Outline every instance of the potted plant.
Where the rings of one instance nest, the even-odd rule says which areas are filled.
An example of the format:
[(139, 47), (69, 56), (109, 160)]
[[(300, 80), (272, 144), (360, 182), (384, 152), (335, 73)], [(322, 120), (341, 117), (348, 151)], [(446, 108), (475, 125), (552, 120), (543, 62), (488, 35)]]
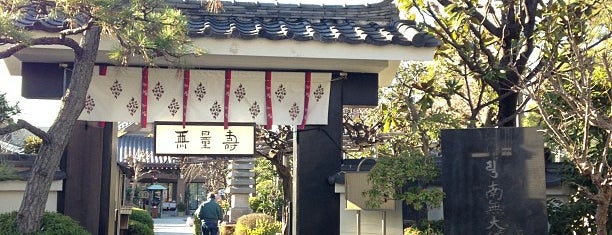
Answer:
[(186, 207), (186, 206), (183, 202), (179, 202), (177, 205), (177, 208), (178, 216), (181, 217), (185, 215)]

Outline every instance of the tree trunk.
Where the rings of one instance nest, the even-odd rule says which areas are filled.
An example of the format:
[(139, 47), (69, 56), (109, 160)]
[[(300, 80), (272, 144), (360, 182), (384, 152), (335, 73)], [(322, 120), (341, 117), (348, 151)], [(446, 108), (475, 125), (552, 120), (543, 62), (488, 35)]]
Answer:
[(74, 125), (84, 106), (85, 98), (92, 76), (100, 39), (100, 35), (101, 29), (94, 25), (91, 29), (87, 30), (81, 42), (81, 46), (83, 50), (79, 53), (75, 53), (75, 62), (70, 84), (62, 99), (63, 103), (58, 114), (57, 118), (51, 127), (48, 132), (51, 138), (50, 143), (42, 145), (39, 153), (34, 163), (31, 176), (27, 183), (24, 195), (17, 217), (16, 221), (18, 228), (22, 234), (31, 234), (41, 229), (42, 219), (46, 204), (51, 184), (55, 173), (58, 168), (60, 160), (69, 139), (70, 134)]
[(291, 215), (291, 208), (292, 208), (291, 204), (291, 200), (287, 201), (285, 199), (285, 204), (283, 208), (282, 221), (282, 234), (285, 235), (290, 235), (291, 233), (291, 225), (290, 221)]
[(597, 208), (596, 206), (596, 211), (595, 220), (597, 227), (597, 235), (607, 235), (607, 223), (608, 221), (610, 201), (612, 200), (612, 188), (606, 185), (602, 185), (601, 181), (600, 181), (597, 188), (598, 192), (593, 201), (596, 202)]
[(275, 164), (277, 173), (281, 179), (282, 186), (283, 192), (283, 198), (284, 206), (282, 214), (283, 230), (283, 235), (290, 235), (290, 228), (289, 224), (291, 216), (292, 189), (292, 178), (290, 170), (287, 166), (281, 164), (280, 166)]
[(607, 228), (608, 212), (609, 204), (607, 204), (597, 203), (596, 214), (595, 218), (596, 220), (597, 230), (597, 234), (600, 235), (607, 235)]
[(132, 184), (132, 188), (130, 192), (128, 204), (127, 202), (127, 205), (132, 206), (135, 204), (133, 202), (134, 200), (136, 187), (135, 189), (134, 184)]
[(520, 75), (514, 72), (508, 72), (505, 78), (497, 78), (502, 79), (498, 84), (496, 92), (499, 98), (498, 105), (498, 113), (497, 117), (498, 125), (505, 127), (517, 127), (516, 116), (518, 112), (517, 108), (518, 104), (518, 94), (513, 87), (518, 83)]
[(291, 228), (290, 223), (291, 213), (292, 191), (292, 181), (291, 177), (288, 179), (282, 179), (283, 194), (284, 200), (284, 205), (282, 217), (283, 227), (283, 231), (282, 231), (284, 235), (289, 235), (291, 231), (290, 230)]
[(128, 205), (133, 206), (139, 207), (140, 206), (138, 202), (138, 204), (134, 204), (135, 195), (136, 195), (139, 185), (139, 178), (137, 177), (133, 178), (134, 182), (132, 185), (132, 189), (130, 195), (130, 200)]
[(497, 93), (500, 98), (507, 92), (511, 92), (507, 96), (499, 99), (499, 103), (498, 120), (498, 125), (505, 127), (517, 127), (516, 119), (518, 99), (518, 93), (512, 91), (506, 90), (508, 91), (500, 91)]
[(275, 166), (276, 172), (281, 180), (283, 193), (283, 198), (284, 206), (282, 215), (283, 229), (283, 235), (290, 235), (290, 227), (288, 223), (291, 217), (291, 211), (290, 211), (292, 199), (292, 176), (290, 168), (284, 164), (283, 159), (285, 152), (281, 150), (277, 152), (273, 158), (266, 158)]

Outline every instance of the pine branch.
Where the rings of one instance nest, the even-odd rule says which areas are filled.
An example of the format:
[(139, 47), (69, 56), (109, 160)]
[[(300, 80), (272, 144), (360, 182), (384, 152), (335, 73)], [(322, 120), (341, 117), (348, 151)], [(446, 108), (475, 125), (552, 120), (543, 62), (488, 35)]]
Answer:
[(80, 26), (81, 27), (67, 29), (60, 31), (59, 34), (60, 34), (59, 39), (65, 39), (67, 35), (73, 35), (80, 34), (89, 29), (93, 24), (93, 18), (91, 18), (87, 23), (87, 24)]
[(77, 54), (82, 53), (82, 48), (80, 47), (78, 42), (70, 38), (50, 37), (42, 37), (34, 39), (28, 43), (18, 42), (12, 42), (8, 41), (5, 43), (16, 44), (3, 51), (0, 51), (0, 59), (8, 58), (13, 55), (22, 50), (32, 46), (41, 45), (62, 45), (71, 48)]
[(0, 135), (2, 135), (10, 133), (17, 131), (21, 129), (25, 129), (29, 131), (38, 137), (42, 139), (44, 144), (46, 144), (50, 143), (51, 139), (50, 135), (47, 133), (25, 121), (25, 120), (20, 119), (16, 122), (18, 123), (10, 124), (6, 127), (0, 128)]

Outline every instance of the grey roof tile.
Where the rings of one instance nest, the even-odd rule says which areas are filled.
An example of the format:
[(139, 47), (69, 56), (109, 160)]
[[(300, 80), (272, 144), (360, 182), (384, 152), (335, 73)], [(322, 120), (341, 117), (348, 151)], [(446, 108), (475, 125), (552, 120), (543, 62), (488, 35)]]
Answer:
[[(169, 4), (176, 8), (181, 9), (188, 17), (189, 36), (194, 37), (208, 37), (220, 39), (233, 38), (247, 40), (258, 39), (308, 41), (316, 41), (327, 43), (367, 44), (380, 46), (389, 45), (424, 47), (435, 47), (441, 44), (435, 37), (416, 28), (414, 22), (399, 20), (397, 8), (388, 0), (383, 0), (379, 3), (362, 5), (327, 5), (305, 4), (285, 4), (229, 1), (223, 2), (225, 9), (215, 14), (205, 10), (200, 0), (168, 0)], [(27, 11), (23, 18), (15, 21), (15, 25), (32, 30), (43, 30), (49, 32), (57, 32), (68, 27), (69, 23), (60, 18), (56, 19), (42, 17), (32, 8)], [(77, 19), (77, 24), (84, 24), (84, 19)]]
[[(21, 178), (21, 180), (26, 181), (31, 177), (32, 171), (33, 166), (37, 155), (23, 154), (0, 154), (0, 161), (10, 165), (17, 171), (17, 173)], [(62, 180), (68, 178), (65, 172), (59, 169), (54, 172), (53, 180)]]
[(154, 153), (154, 139), (145, 135), (133, 134), (127, 134), (118, 138), (117, 149), (117, 162), (126, 162), (128, 157), (131, 155), (139, 155), (143, 156), (145, 163), (154, 165), (159, 164), (165, 164), (169, 166), (178, 167), (176, 157), (156, 155)]

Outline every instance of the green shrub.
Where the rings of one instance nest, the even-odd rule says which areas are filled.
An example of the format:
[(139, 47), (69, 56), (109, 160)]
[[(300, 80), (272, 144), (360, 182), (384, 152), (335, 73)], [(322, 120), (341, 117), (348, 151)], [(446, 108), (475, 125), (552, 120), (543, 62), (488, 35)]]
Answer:
[(7, 234), (5, 235), (12, 234), (19, 234), (15, 222), (16, 216), (16, 212), (12, 212), (8, 213), (0, 214), (0, 234)]
[(140, 221), (130, 220), (128, 226), (128, 234), (131, 235), (154, 235), (154, 230), (148, 226), (148, 225), (141, 222)]
[(443, 222), (442, 220), (436, 221), (428, 221), (424, 220), (426, 221), (422, 221), (415, 225), (404, 229), (404, 235), (439, 235), (443, 234)]
[(273, 180), (265, 180), (259, 181), (258, 178), (257, 185), (257, 195), (249, 198), (249, 206), (253, 211), (255, 213), (262, 213), (267, 214), (272, 216), (276, 216), (278, 212), (282, 210), (284, 202), (283, 200), (282, 193), (274, 182)]
[[(45, 212), (43, 216), (42, 226), (40, 230), (34, 234), (37, 235), (62, 235), (66, 234), (77, 235), (86, 235), (91, 234), (79, 225), (76, 221), (69, 217), (62, 214), (50, 212)], [(0, 234), (4, 235), (8, 235), (19, 234), (17, 227), (15, 223), (16, 216), (17, 212), (9, 212), (11, 213), (0, 214)]]
[(177, 212), (184, 212), (186, 211), (186, 207), (185, 203), (181, 202), (179, 202), (176, 207)]
[(222, 225), (224, 226), (220, 226), (219, 234), (222, 235), (234, 235), (235, 233), (235, 225)]
[(198, 216), (198, 212), (197, 209), (195, 213), (194, 211), (193, 217), (194, 231), (194, 235), (201, 235), (201, 221)]
[(24, 144), (23, 149), (24, 147), (24, 152), (28, 154), (38, 154), (38, 152), (42, 144), (42, 139), (36, 136), (32, 136), (34, 135), (30, 136), (27, 136), (25, 140), (24, 139)]
[(236, 228), (235, 235), (274, 235), (282, 229), (280, 223), (276, 222), (272, 216), (261, 213), (255, 213), (238, 217), (236, 224)]
[(423, 231), (422, 233), (419, 229), (411, 227), (408, 227), (404, 229), (403, 234), (404, 235), (423, 235)]
[(78, 222), (69, 217), (62, 214), (49, 212), (44, 214), (43, 221), (43, 225), (41, 229), (42, 231), (41, 235), (43, 234), (47, 235), (56, 234), (58, 235), (63, 234), (91, 234), (78, 224)]
[(132, 212), (129, 217), (130, 222), (131, 221), (137, 221), (148, 226), (152, 231), (154, 227), (154, 225), (153, 220), (149, 212), (139, 208), (132, 208)]

